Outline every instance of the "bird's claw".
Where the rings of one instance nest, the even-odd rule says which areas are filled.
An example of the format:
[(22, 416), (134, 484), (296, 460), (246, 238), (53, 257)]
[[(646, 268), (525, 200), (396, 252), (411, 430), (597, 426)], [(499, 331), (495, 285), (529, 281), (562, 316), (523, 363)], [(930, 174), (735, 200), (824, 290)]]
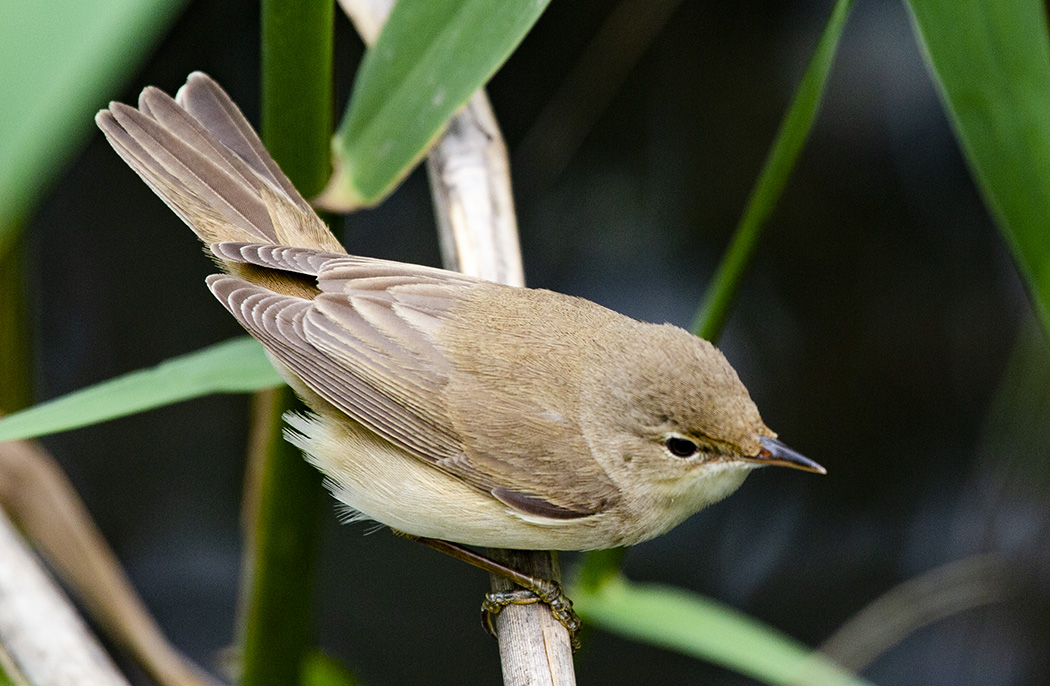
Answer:
[(487, 632), (497, 639), (493, 618), (509, 605), (525, 605), (541, 602), (549, 607), (553, 617), (567, 629), (573, 651), (580, 648), (579, 633), (582, 622), (572, 607), (572, 602), (556, 581), (545, 579), (538, 579), (534, 588), (528, 589), (523, 588), (506, 591), (498, 591), (487, 594), (482, 604), (482, 622)]

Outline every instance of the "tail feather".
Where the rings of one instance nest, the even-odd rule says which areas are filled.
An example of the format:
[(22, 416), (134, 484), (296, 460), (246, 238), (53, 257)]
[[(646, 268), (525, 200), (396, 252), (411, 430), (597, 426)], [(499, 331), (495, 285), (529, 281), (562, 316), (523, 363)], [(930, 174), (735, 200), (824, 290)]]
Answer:
[(245, 181), (211, 150), (200, 151), (173, 133), (152, 117), (126, 105), (113, 102), (110, 109), (113, 123), (136, 144), (140, 155), (125, 158), (140, 175), (152, 177), (156, 184), (154, 188), (165, 202), (174, 209), (206, 243), (228, 240), (227, 235), (251, 236), (255, 241), (276, 242), (276, 236), (269, 214), (256, 189)]
[(202, 72), (193, 72), (176, 94), (175, 101), (221, 143), (235, 153), (257, 173), (267, 179), (278, 188), (303, 211), (312, 212), (312, 208), (300, 195), (272, 158), (237, 106), (216, 82)]
[[(203, 124), (165, 93), (154, 87), (146, 87), (139, 97), (139, 113), (155, 122), (154, 137), (158, 130), (172, 139), (165, 141), (167, 151), (178, 155), (178, 160), (190, 166), (190, 172), (198, 174), (201, 182), (225, 198), (232, 209), (248, 221), (252, 229), (265, 229), (271, 239), (276, 239), (276, 233), (267, 224), (270, 220), (266, 207), (259, 196), (258, 190), (263, 184), (259, 173), (236, 153), (224, 144)], [(126, 108), (127, 117), (135, 114), (134, 109)]]
[[(155, 193), (163, 199), (168, 205), (185, 223), (193, 228), (193, 221), (183, 208), (194, 204), (189, 202), (177, 202), (168, 196), (181, 186), (176, 176), (158, 164), (149, 164), (151, 157), (144, 147), (116, 121), (114, 114), (109, 110), (102, 110), (96, 116), (96, 123), (103, 132), (114, 149), (140, 176)], [(203, 201), (197, 201), (198, 206), (204, 206)], [(193, 230), (200, 235), (201, 231)]]
[(116, 102), (97, 114), (96, 121), (117, 152), (206, 244), (232, 241), (261, 243), (346, 252), (276, 165), (237, 107), (213, 80), (199, 72), (192, 75), (180, 93), (181, 103), (155, 88), (146, 88), (141, 95), (139, 110)]

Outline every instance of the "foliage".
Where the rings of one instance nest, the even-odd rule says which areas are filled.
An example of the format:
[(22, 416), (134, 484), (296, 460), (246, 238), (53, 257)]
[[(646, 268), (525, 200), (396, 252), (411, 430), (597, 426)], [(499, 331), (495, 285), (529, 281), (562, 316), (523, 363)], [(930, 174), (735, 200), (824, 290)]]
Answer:
[(360, 68), (348, 109), (333, 142), (337, 157), (335, 178), (324, 199), (327, 204), (343, 209), (378, 203), (414, 168), (441, 133), (451, 116), (495, 73), (543, 12), (549, 0), (431, 0), (424, 2), (400, 2), (395, 5), (375, 46), (369, 50)]
[(0, 22), (0, 79), (6, 95), (0, 99), (0, 255), (4, 254), (17, 235), (23, 217), (29, 212), (50, 180), (63, 168), (64, 162), (93, 128), (92, 116), (128, 76), (184, 4), (181, 0), (59, 0), (43, 3), (6, 0), (0, 4), (4, 20)]
[(1050, 199), (1050, 45), (1044, 4), (1038, 0), (909, 0), (919, 39), (967, 160), (1004, 237), (1011, 248), (1046, 334), (1050, 336)]

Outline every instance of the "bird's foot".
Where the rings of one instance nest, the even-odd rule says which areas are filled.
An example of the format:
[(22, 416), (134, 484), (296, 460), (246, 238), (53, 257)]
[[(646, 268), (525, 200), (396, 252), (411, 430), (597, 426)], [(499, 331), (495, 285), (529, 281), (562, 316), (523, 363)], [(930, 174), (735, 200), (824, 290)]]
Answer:
[(487, 632), (496, 639), (497, 635), (493, 619), (508, 605), (525, 605), (541, 602), (548, 605), (554, 618), (567, 629), (573, 652), (580, 648), (579, 633), (582, 622), (572, 607), (572, 602), (557, 582), (547, 579), (533, 579), (532, 587), (505, 591), (498, 591), (487, 594), (482, 604), (482, 622)]

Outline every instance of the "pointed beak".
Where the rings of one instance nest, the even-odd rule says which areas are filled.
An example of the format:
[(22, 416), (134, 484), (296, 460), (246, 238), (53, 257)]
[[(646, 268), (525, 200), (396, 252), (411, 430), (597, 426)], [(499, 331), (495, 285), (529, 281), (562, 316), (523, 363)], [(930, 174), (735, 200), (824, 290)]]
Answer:
[(777, 439), (766, 437), (758, 437), (762, 448), (756, 457), (744, 458), (751, 462), (762, 465), (773, 465), (793, 468), (820, 474), (826, 474), (826, 469), (816, 462), (793, 450)]

